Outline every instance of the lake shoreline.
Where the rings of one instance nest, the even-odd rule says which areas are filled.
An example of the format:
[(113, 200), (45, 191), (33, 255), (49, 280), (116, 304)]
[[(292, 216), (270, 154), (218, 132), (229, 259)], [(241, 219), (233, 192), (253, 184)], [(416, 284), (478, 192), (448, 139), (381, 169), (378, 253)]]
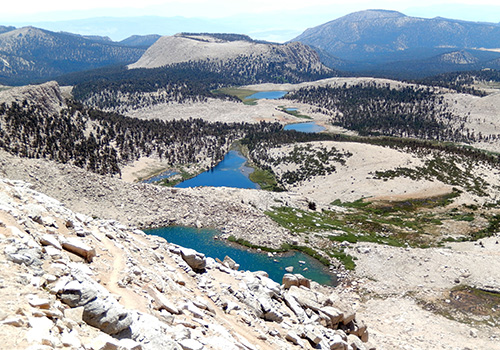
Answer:
[(171, 226), (145, 230), (148, 235), (153, 235), (164, 238), (170, 243), (193, 249), (210, 257), (223, 260), (227, 255), (241, 265), (241, 269), (251, 271), (266, 270), (272, 279), (281, 284), (282, 275), (289, 272), (285, 270), (292, 265), (294, 273), (299, 273), (312, 280), (325, 285), (336, 286), (338, 282), (336, 274), (320, 261), (305, 252), (295, 249), (271, 249), (264, 247), (250, 247), (231, 237), (227, 238), (219, 229), (197, 228), (186, 226), (173, 225)]
[(234, 144), (233, 145), (227, 154), (226, 153), (223, 159), (213, 167), (175, 185), (176, 188), (197, 187), (221, 187), (244, 188), (258, 189), (261, 187), (258, 184), (250, 180), (249, 175), (254, 168), (247, 166), (248, 160)]

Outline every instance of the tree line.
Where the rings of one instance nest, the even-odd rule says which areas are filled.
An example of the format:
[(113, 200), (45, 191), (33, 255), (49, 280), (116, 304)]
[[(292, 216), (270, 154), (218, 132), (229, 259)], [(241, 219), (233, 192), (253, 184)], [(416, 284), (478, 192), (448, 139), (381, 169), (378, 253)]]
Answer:
[(357, 131), (360, 135), (382, 135), (409, 138), (414, 138), (460, 142), (467, 142), (476, 141), (481, 135), (475, 135), (465, 128), (466, 119), (455, 115), (449, 111), (442, 95), (437, 94), (434, 88), (408, 86), (393, 88), (388, 84), (379, 84), (371, 82), (347, 86), (326, 86), (303, 88), (287, 94), (285, 98), (317, 106), (321, 110), (331, 115), (332, 124), (351, 130)]
[(242, 56), (222, 61), (216, 60), (191, 61), (169, 65), (164, 67), (149, 69), (142, 68), (129, 70), (124, 67), (114, 67), (107, 70), (100, 70), (74, 74), (63, 77), (57, 80), (60, 85), (75, 85), (73, 89), (73, 96), (78, 101), (97, 108), (117, 111), (121, 109), (146, 107), (155, 104), (172, 102), (181, 103), (192, 101), (203, 101), (208, 98), (231, 99), (238, 101), (231, 96), (211, 92), (222, 87), (264, 83), (294, 83), (317, 80), (333, 76), (333, 72), (329, 70), (319, 70), (311, 64), (306, 63), (292, 67), (285, 62), (273, 61), (261, 54), (255, 54), (250, 57)]
[(413, 81), (412, 82), (419, 84), (431, 86), (438, 86), (450, 89), (458, 92), (482, 97), (488, 94), (484, 91), (473, 86), (478, 83), (500, 83), (500, 71), (493, 69), (484, 69), (484, 70), (461, 72), (457, 72), (445, 73)]
[(76, 102), (68, 102), (68, 107), (58, 114), (49, 114), (35, 104), (25, 101), (8, 105), (4, 103), (0, 105), (0, 148), (22, 157), (47, 159), (74, 165), (99, 174), (119, 174), (122, 166), (143, 156), (157, 157), (171, 165), (197, 163), (209, 159), (213, 166), (221, 160), (233, 142), (255, 132), (274, 132), (281, 127), (275, 124), (263, 123), (256, 124), (240, 123), (231, 124), (218, 122), (211, 123), (198, 119), (168, 121), (152, 120), (141, 120), (86, 107)]

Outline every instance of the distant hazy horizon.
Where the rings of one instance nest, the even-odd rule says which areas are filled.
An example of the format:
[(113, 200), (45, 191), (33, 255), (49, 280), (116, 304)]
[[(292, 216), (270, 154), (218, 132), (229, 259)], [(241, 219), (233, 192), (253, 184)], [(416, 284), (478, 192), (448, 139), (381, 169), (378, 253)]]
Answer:
[[(24, 10), (17, 7), (15, 2), (3, 5), (0, 17), (0, 25), (12, 25), (18, 27), (29, 25), (55, 31), (65, 31), (85, 35), (95, 35), (108, 36), (116, 42), (134, 34), (143, 35), (149, 34), (170, 35), (183, 31), (229, 32), (247, 34), (253, 38), (281, 42), (292, 39), (308, 28), (322, 24), (353, 12), (369, 9), (382, 9), (398, 11), (410, 16), (432, 18), (437, 16), (462, 20), (500, 23), (500, 7), (495, 1), (487, 0), (473, 4), (468, 0), (457, 2), (444, 0), (440, 1), (389, 1), (370, 2), (353, 0), (347, 4), (343, 1), (310, 0), (306, 3), (297, 0), (279, 1), (250, 0), (245, 2), (238, 2), (223, 0), (202, 1), (198, 0), (188, 0), (183, 2), (159, 0), (142, 0), (140, 4), (131, 0), (90, 0), (83, 2), (71, 2), (56, 0), (47, 0), (43, 2), (27, 1), (34, 3), (27, 6), (23, 2)], [(143, 16), (154, 16), (147, 20)]]

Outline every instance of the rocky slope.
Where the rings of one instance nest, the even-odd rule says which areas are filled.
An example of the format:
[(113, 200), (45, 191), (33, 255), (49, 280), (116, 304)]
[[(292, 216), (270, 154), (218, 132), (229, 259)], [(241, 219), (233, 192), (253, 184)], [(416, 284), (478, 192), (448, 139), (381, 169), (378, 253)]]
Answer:
[[(344, 311), (355, 310), (369, 327), (370, 337), (379, 349), (495, 349), (498, 343), (498, 316), (475, 315), (472, 321), (460, 315), (470, 295), (458, 295), (454, 288), (475, 286), (497, 294), (500, 285), (497, 262), (499, 252), (498, 235), (476, 242), (453, 243), (447, 248), (416, 249), (384, 246), (373, 243), (339, 243), (356, 258), (357, 269), (334, 292), (311, 283), (314, 296), (303, 288), (280, 289), (280, 294), (269, 294), (271, 302), (252, 287), (255, 279), (269, 288), (265, 278), (258, 274), (235, 272), (195, 253), (193, 261), (205, 261), (206, 273), (199, 274), (187, 267), (180, 249), (162, 240), (145, 236), (133, 226), (154, 224), (163, 225), (173, 223), (192, 226), (215, 227), (256, 244), (278, 247), (284, 242), (302, 244), (319, 247), (332, 232), (314, 231), (310, 236), (293, 234), (271, 220), (262, 212), (278, 205), (290, 206), (303, 216), (316, 215), (307, 208), (312, 194), (277, 193), (220, 188), (172, 189), (143, 184), (124, 183), (117, 178), (95, 175), (76, 167), (38, 159), (19, 158), (0, 151), (0, 176), (12, 179), (0, 181), (0, 220), (6, 225), (0, 229), (2, 259), (0, 299), (0, 340), (9, 348), (28, 348), (30, 341), (44, 343), (31, 345), (44, 349), (66, 343), (68, 347), (95, 349), (110, 348), (159, 347), (151, 338), (175, 348), (174, 340), (183, 348), (215, 347), (223, 342), (226, 347), (273, 349), (293, 348), (292, 342), (301, 342), (307, 349), (316, 339), (322, 346), (345, 349), (347, 344), (330, 343), (334, 339), (346, 341), (342, 334), (319, 328), (318, 338), (308, 338), (302, 311), (286, 296), (291, 293), (298, 300), (297, 291), (306, 295), (301, 308), (310, 321), (320, 314), (310, 300), (318, 301), (322, 309), (330, 303)], [(397, 189), (401, 192), (410, 189), (396, 180), (374, 180), (364, 165), (370, 152), (372, 164), (380, 165), (390, 157), (392, 166), (419, 166), (419, 159), (385, 148), (351, 144), (347, 150), (355, 155), (348, 159), (349, 172), (340, 179), (315, 178), (308, 189), (320, 198), (327, 188), (344, 191), (344, 200), (353, 200), (366, 195), (369, 183), (378, 182), (381, 193)], [(452, 94), (457, 98), (456, 111), (472, 106), (467, 102), (471, 97), (480, 111), (493, 123), (496, 97), (481, 98)], [(131, 329), (127, 336), (118, 344), (93, 326), (89, 328), (87, 321), (112, 333), (123, 327)], [(68, 251), (70, 238), (78, 239), (90, 248), (84, 256), (90, 263)], [(498, 170), (484, 167), (473, 170), (492, 184), (498, 182)], [(497, 305), (476, 303), (473, 310), (495, 312)], [(98, 303), (111, 312), (102, 317), (89, 312)], [(440, 234), (460, 234), (458, 226), (448, 226), (445, 221)], [(93, 296), (96, 290), (104, 296), (89, 304), (77, 295)], [(281, 322), (265, 321), (258, 317), (261, 313), (268, 318), (284, 317)], [(344, 78), (316, 84), (349, 83)], [(347, 339), (352, 348), (357, 339), (349, 335)], [(32, 190), (43, 192), (61, 202), (54, 201)], [(8, 95), (9, 101), (15, 100), (19, 91)], [(107, 328), (114, 314), (119, 321)], [(33, 184), (31, 188), (23, 183), (11, 180), (23, 180)], [(273, 85), (262, 89), (293, 87)], [(477, 205), (470, 196), (465, 204)], [(478, 114), (473, 116), (480, 125), (482, 116)], [(251, 301), (252, 307), (245, 306), (243, 299)], [(485, 221), (478, 211), (475, 219)], [(76, 316), (76, 324), (67, 319)], [(156, 333), (161, 328), (167, 336)]]
[(265, 272), (238, 271), (234, 261), (228, 258), (223, 262), (216, 261), (192, 250), (173, 245), (160, 238), (146, 235), (141, 231), (114, 221), (98, 220), (72, 212), (57, 201), (31, 189), (27, 183), (2, 179), (0, 183), (0, 251), (1, 257), (0, 340), (6, 349), (41, 349), (58, 348), (102, 350), (107, 349), (252, 349), (369, 349), (366, 325), (356, 317), (355, 313), (338, 291), (312, 283), (298, 275), (285, 275), (281, 285), (270, 280)]
[[(235, 272), (205, 257), (206, 273), (198, 274), (188, 268), (178, 248), (158, 238), (146, 236), (129, 225), (106, 219), (111, 214), (126, 221), (128, 216), (151, 210), (151, 218), (178, 217), (181, 224), (216, 223), (209, 220), (218, 215), (240, 227), (246, 238), (258, 239), (277, 232), (276, 227), (248, 233), (247, 229), (269, 225), (248, 211), (253, 205), (261, 210), (276, 203), (276, 198), (270, 194), (251, 190), (206, 189), (155, 190), (155, 186), (133, 185), (87, 173), (77, 168), (52, 164), (46, 161), (20, 159), (2, 153), (2, 175), (14, 179), (25, 179), (33, 183), (31, 187), (20, 181), (0, 180), (0, 219), (6, 227), (0, 228), (0, 252), (21, 264), (2, 258), (0, 299), (1, 339), (8, 348), (28, 348), (28, 341), (41, 341), (48, 346), (61, 343), (78, 348), (99, 349), (117, 342), (85, 322), (85, 305), (70, 309), (61, 303), (62, 297), (77, 306), (81, 301), (69, 298), (80, 288), (85, 295), (91, 295), (94, 288), (107, 296), (102, 303), (131, 323), (131, 336), (140, 344), (122, 341), (114, 346), (126, 349), (139, 345), (148, 350), (148, 337), (158, 337), (156, 325), (149, 334), (141, 324), (145, 319), (149, 329), (159, 321), (146, 315), (152, 314), (169, 326), (160, 325), (168, 337), (185, 346), (214, 346), (210, 339), (223, 337), (225, 346), (248, 346), (248, 342), (261, 349), (291, 349), (294, 345), (285, 339), (290, 330), (300, 335), (302, 323), (289, 308), (290, 320), (282, 310), (287, 308), (273, 296), (272, 305), (284, 316), (281, 323), (260, 321), (241, 299), (253, 300), (255, 289), (250, 295), (244, 284), (251, 286), (254, 280), (268, 281), (259, 274)], [(379, 349), (494, 349), (500, 336), (496, 327), (484, 322), (485, 316), (477, 316), (484, 321), (469, 323), (447, 318), (433, 312), (432, 305), (454, 307), (455, 300), (466, 302), (468, 298), (452, 299), (447, 294), (458, 285), (471, 285), (498, 292), (500, 277), (496, 265), (500, 247), (497, 235), (477, 243), (470, 242), (450, 244), (450, 248), (415, 249), (384, 246), (372, 243), (344, 244), (357, 259), (357, 271), (334, 291), (311, 283), (315, 298), (303, 288), (291, 288), (292, 295), (306, 293), (304, 303), (326, 296), (335, 307), (344, 311), (353, 310), (367, 323), (372, 343)], [(96, 252), (90, 263), (65, 249), (63, 242), (76, 239), (86, 244), (89, 258)], [(287, 205), (305, 209), (292, 195), (280, 194)], [(64, 204), (36, 192), (35, 188), (44, 189), (62, 200)], [(78, 279), (57, 295), (55, 287)], [(220, 310), (212, 299), (212, 295), (223, 295)], [(68, 209), (83, 208), (88, 215), (74, 214)], [(215, 318), (204, 308), (206, 303), (215, 310)], [(307, 348), (308, 339), (297, 339)], [(94, 282), (99, 283), (110, 292), (111, 296)], [(292, 342), (295, 336), (291, 332), (288, 337)], [(287, 240), (299, 237), (281, 236)], [(345, 344), (336, 346), (345, 350)]]
[(66, 107), (65, 98), (68, 97), (69, 93), (67, 89), (63, 89), (55, 82), (49, 82), (41, 85), (32, 85), (10, 88), (0, 91), (0, 102), (9, 105), (13, 103), (21, 104), (25, 101), (29, 101), (38, 105), (44, 113), (54, 114), (56, 113), (60, 113), (62, 109)]

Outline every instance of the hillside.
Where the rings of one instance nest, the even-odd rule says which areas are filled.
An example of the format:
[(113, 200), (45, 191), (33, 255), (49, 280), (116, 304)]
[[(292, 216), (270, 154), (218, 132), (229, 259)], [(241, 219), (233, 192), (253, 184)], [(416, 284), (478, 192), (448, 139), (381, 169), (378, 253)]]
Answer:
[[(330, 55), (349, 62), (341, 67), (346, 70), (403, 73), (399, 71), (403, 63), (394, 68), (390, 62), (411, 61), (406, 64), (406, 71), (429, 75), (438, 72), (481, 68), (491, 66), (489, 62), (498, 57), (498, 53), (492, 52), (485, 56), (485, 51), (500, 49), (500, 24), (469, 22), (438, 17), (430, 19), (411, 17), (395, 11), (377, 10), (367, 10), (351, 14), (307, 30), (291, 41), (297, 41), (326, 52)], [(450, 57), (450, 53), (468, 49), (468, 57)], [(433, 61), (434, 67), (429, 71), (429, 62), (421, 62), (443, 54), (441, 60)]]
[[(45, 84), (0, 88), (0, 265), (0, 341), (9, 349), (157, 350), (275, 350), (313, 349), (348, 350), (419, 350), (496, 349), (500, 335), (500, 109), (500, 73), (492, 69), (440, 75), (412, 82), (366, 77), (333, 77), (339, 73), (322, 65), (320, 57), (347, 68), (353, 58), (336, 58), (323, 47), (318, 54), (303, 43), (276, 44), (254, 40), (240, 34), (180, 34), (169, 37), (132, 37), (118, 45), (103, 37), (53, 33), (32, 28), (3, 28), (6, 42), (21, 54), (60, 58), (97, 57), (105, 51), (71, 52), (74, 41), (80, 49), (112, 47), (119, 51), (157, 40), (135, 63), (70, 74)], [(408, 17), (397, 12), (372, 10), (345, 16), (337, 29), (351, 44), (338, 47), (367, 60), (362, 69), (389, 67), (403, 74), (420, 69), (439, 72), (445, 67), (479, 67), (486, 62), (495, 62), (498, 53), (476, 47), (462, 47), (460, 29), (492, 41), (495, 25)], [(339, 285), (324, 286), (290, 273), (275, 282), (265, 272), (238, 271), (238, 261), (221, 261), (148, 234), (147, 228), (182, 226), (218, 231), (214, 241), (261, 254), (272, 265), (293, 249), (317, 259)], [(220, 162), (229, 150), (237, 148), (248, 160), (254, 176), (264, 178), (262, 190), (222, 187), (175, 188), (174, 181), (192, 177)], [(283, 128), (301, 122), (315, 123), (325, 131), (306, 133)], [(248, 99), (256, 91), (287, 91), (281, 99)], [(177, 178), (151, 184), (142, 181), (166, 171), (175, 171)], [(425, 40), (408, 36), (411, 32), (429, 36), (429, 47), (420, 47)], [(24, 51), (28, 42), (38, 42), (38, 49)], [(300, 270), (312, 272), (312, 265), (302, 261)], [(47, 48), (56, 52), (65, 39), (68, 46), (50, 56)], [(393, 36), (396, 43), (382, 40), (385, 35)]]
[(161, 38), (145, 52), (143, 56), (128, 68), (155, 68), (184, 62), (209, 61), (222, 62), (239, 59), (245, 59), (253, 61), (261, 60), (269, 65), (278, 64), (283, 64), (287, 67), (319, 73), (329, 71), (320, 62), (316, 53), (305, 46), (298, 43), (283, 45), (255, 41), (245, 35), (219, 34), (179, 34), (172, 36), (165, 36)]
[(127, 113), (137, 109), (149, 108), (154, 105), (163, 104), (205, 101), (210, 98), (231, 99), (228, 95), (216, 94), (212, 91), (223, 87), (270, 82), (287, 82), (294, 83), (318, 80), (339, 74), (323, 65), (315, 51), (299, 43), (293, 43), (285, 45), (267, 43), (253, 40), (247, 36), (235, 34), (179, 34), (174, 36), (162, 37), (152, 45), (136, 63), (128, 66), (129, 70), (121, 69), (83, 74), (72, 79), (60, 79), (63, 83), (76, 85), (73, 91), (75, 98), (86, 105), (106, 110)]
[(57, 33), (32, 27), (25, 27), (8, 31), (0, 34), (0, 83), (10, 85), (21, 85), (33, 82), (47, 80), (66, 73), (91, 69), (105, 66), (130, 63), (138, 59), (146, 49), (129, 47), (105, 40), (95, 38), (89, 38), (67, 33)]
[(135, 47), (139, 47), (148, 48), (156, 42), (156, 41), (162, 36), (154, 34), (150, 34), (152, 35), (134, 35), (120, 41), (120, 44), (126, 46)]
[[(100, 288), (95, 282), (108, 289), (121, 304), (117, 311), (133, 317), (138, 309), (146, 318), (151, 332), (139, 337), (140, 319), (131, 323), (132, 336), (145, 350), (150, 348), (139, 339), (165, 339), (156, 333), (156, 320), (146, 315), (151, 314), (167, 324), (163, 334), (177, 342), (190, 338), (203, 344), (226, 328), (234, 338), (224, 338), (225, 348), (236, 342), (242, 342), (239, 334), (261, 348), (293, 349), (292, 340), (284, 340), (288, 331), (303, 328), (303, 323), (294, 319), (295, 311), (287, 311), (282, 323), (268, 322), (262, 323), (238, 297), (238, 291), (245, 293), (249, 272), (233, 272), (207, 259), (207, 272), (201, 275), (192, 272), (175, 252), (176, 247), (160, 239), (146, 236), (129, 225), (140, 222), (161, 224), (208, 225), (262, 244), (306, 238), (319, 248), (323, 241), (318, 241), (326, 232), (316, 228), (308, 235), (290, 233), (269, 220), (262, 212), (281, 202), (293, 207), (297, 218), (315, 218), (311, 225), (319, 223), (316, 212), (307, 209), (307, 203), (293, 193), (276, 194), (255, 190), (215, 189), (172, 189), (143, 184), (128, 184), (116, 179), (88, 173), (81, 169), (38, 159), (19, 158), (1, 152), (0, 173), (10, 179), (32, 181), (34, 190), (46, 192), (65, 204), (61, 208), (58, 202), (35, 192), (19, 181), (1, 180), (3, 205), (0, 211), (1, 219), (7, 227), (1, 228), (0, 244), (10, 248), (0, 250), (22, 260), (28, 253), (21, 244), (32, 237), (49, 242), (77, 239), (97, 252), (90, 264), (67, 250), (59, 250), (53, 259), (68, 266), (65, 270), (69, 278), (83, 278), (79, 271), (91, 267), (93, 275), (84, 278), (94, 288)], [(449, 243), (452, 248), (417, 248), (388, 246), (372, 243), (341, 243), (356, 258), (357, 269), (336, 289), (317, 289), (317, 284), (310, 284), (316, 298), (322, 294), (329, 297), (334, 306), (346, 311), (356, 311), (357, 317), (369, 327), (370, 344), (356, 343), (357, 348), (388, 350), (404, 347), (421, 350), (434, 349), (453, 350), (457, 340), (467, 347), (495, 348), (498, 335), (498, 327), (480, 321), (485, 317), (468, 310), (467, 301), (476, 291), (460, 290), (453, 292), (458, 282), (492, 291), (498, 290), (497, 256), (499, 247), (493, 236), (477, 242)], [(49, 310), (43, 311), (50, 321), (58, 308), (66, 320), (70, 312), (67, 306), (59, 304), (54, 296), (46, 292), (57, 284), (60, 273), (44, 263), (57, 251), (46, 245), (42, 261), (47, 281), (42, 283), (46, 288), (20, 284), (14, 277), (31, 273), (31, 266), (19, 271), (16, 263), (6, 262), (10, 274), (2, 276), (2, 301), (15, 300), (16, 309), (6, 303), (3, 330), (5, 344), (12, 344), (11, 332), (26, 335), (20, 338), (26, 341), (49, 338), (52, 342), (67, 341), (71, 329), (41, 330), (37, 339), (27, 335), (29, 331), (37, 328), (31, 316), (39, 313), (37, 307), (29, 304), (33, 297), (23, 299), (24, 295), (36, 294), (39, 299), (48, 299)], [(115, 341), (96, 329), (87, 325), (84, 318), (77, 318), (72, 341), (87, 344), (91, 342)], [(172, 310), (182, 310), (189, 299), (204, 310), (202, 299), (214, 308), (216, 317), (210, 316), (211, 311), (194, 314), (192, 306), (178, 314), (171, 314)], [(219, 294), (225, 299), (236, 304), (241, 309), (227, 312), (211, 298)], [(456, 213), (445, 222), (467, 223)], [(31, 243), (29, 251), (37, 256), (38, 243)], [(190, 328), (190, 335), (174, 336), (182, 331), (184, 326)], [(353, 209), (337, 208), (339, 215), (347, 215)], [(462, 297), (448, 304), (448, 293)], [(218, 288), (228, 285), (235, 293), (226, 293)], [(18, 307), (23, 306), (24, 314), (14, 314)], [(117, 307), (116, 303), (108, 299), (107, 307)], [(387, 153), (379, 156), (380, 163), (389, 157)], [(302, 286), (300, 290), (311, 300), (310, 294)], [(438, 312), (452, 313), (451, 320)], [(307, 339), (302, 339), (305, 348), (311, 348)], [(217, 328), (204, 326), (207, 320)], [(65, 228), (70, 220), (75, 228)], [(381, 180), (386, 189), (393, 186)], [(67, 208), (87, 215), (73, 214)], [(363, 188), (364, 184), (358, 183), (354, 188)], [(126, 225), (105, 219), (120, 220)], [(40, 220), (33, 215), (41, 211)], [(367, 149), (360, 146), (362, 156)], [(479, 306), (486, 302), (478, 298)], [(73, 311), (85, 312), (85, 307)], [(92, 345), (99, 350), (104, 345)], [(222, 328), (216, 327), (222, 319)], [(244, 294), (249, 301), (252, 295)]]
[(93, 172), (103, 174), (120, 175), (122, 167), (142, 157), (158, 159), (171, 166), (193, 165), (198, 169), (205, 169), (220, 161), (233, 142), (248, 133), (266, 130), (277, 130), (278, 126), (270, 124), (246, 124), (208, 123), (200, 119), (181, 120), (168, 122), (156, 120), (143, 121), (85, 107), (80, 104), (64, 101), (58, 85), (54, 81), (42, 85), (14, 88), (0, 93), (0, 148), (12, 153), (31, 158), (42, 158), (75, 165)]

